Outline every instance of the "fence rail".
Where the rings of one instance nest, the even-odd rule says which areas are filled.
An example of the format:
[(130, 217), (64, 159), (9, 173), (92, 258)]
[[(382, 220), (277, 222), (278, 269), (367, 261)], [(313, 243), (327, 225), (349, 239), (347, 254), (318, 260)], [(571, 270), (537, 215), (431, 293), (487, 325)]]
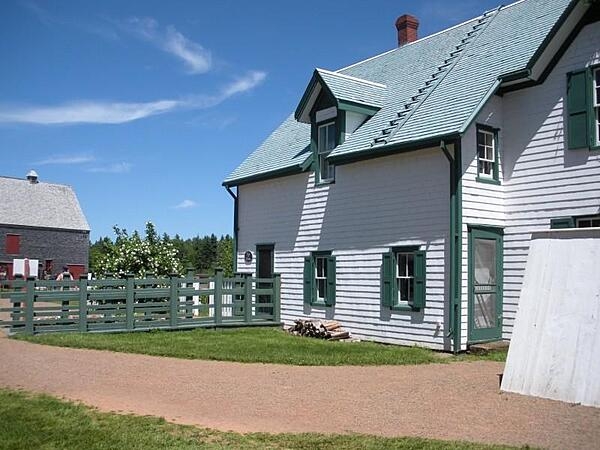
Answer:
[(98, 332), (233, 326), (280, 324), (280, 277), (277, 273), (270, 279), (255, 278), (248, 274), (224, 277), (221, 270), (217, 270), (214, 277), (203, 278), (171, 276), (167, 278), (149, 277), (137, 280), (131, 274), (122, 279), (90, 280), (84, 277), (73, 281), (48, 281), (31, 278), (2, 281), (0, 287), (0, 327), (8, 327), (11, 333), (35, 334), (50, 332)]

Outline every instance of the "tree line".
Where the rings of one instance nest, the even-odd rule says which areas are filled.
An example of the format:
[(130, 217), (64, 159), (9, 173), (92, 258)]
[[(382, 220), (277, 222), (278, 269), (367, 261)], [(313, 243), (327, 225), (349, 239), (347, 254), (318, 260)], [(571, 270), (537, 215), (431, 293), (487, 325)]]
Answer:
[(141, 277), (146, 273), (151, 272), (159, 276), (164, 276), (174, 273), (183, 274), (189, 270), (199, 273), (211, 275), (217, 267), (223, 268), (225, 276), (231, 276), (233, 272), (233, 239), (229, 234), (218, 237), (214, 234), (184, 239), (177, 234), (172, 237), (165, 233), (160, 236), (151, 222), (147, 222), (144, 236), (137, 231), (130, 233), (116, 226), (113, 228), (116, 238), (102, 237), (90, 244), (89, 265), (91, 271), (101, 277), (114, 274), (133, 273)]

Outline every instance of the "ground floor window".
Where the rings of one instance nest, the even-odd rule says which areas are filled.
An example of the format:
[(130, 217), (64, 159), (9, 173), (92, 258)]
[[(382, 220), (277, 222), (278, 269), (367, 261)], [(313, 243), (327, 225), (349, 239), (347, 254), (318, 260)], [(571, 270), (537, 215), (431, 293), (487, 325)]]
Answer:
[(397, 247), (390, 249), (389, 253), (382, 254), (381, 280), (381, 295), (382, 305), (386, 307), (402, 309), (412, 309), (417, 310), (425, 307), (426, 253), (417, 247)]
[(600, 215), (596, 215), (592, 216), (571, 216), (555, 218), (551, 219), (550, 224), (551, 229), (577, 228), (581, 228), (600, 227)]
[(305, 258), (304, 269), (304, 302), (308, 304), (319, 304), (329, 306), (335, 304), (336, 288), (336, 265), (335, 256), (331, 256), (331, 252), (316, 252)]

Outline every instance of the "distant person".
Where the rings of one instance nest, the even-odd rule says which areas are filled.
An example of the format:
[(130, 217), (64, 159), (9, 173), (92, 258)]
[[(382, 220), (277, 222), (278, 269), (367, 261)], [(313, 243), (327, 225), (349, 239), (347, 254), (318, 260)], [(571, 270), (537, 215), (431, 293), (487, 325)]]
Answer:
[(3, 281), (7, 279), (7, 271), (6, 266), (2, 265), (1, 267), (0, 265), (0, 281)]
[(69, 270), (70, 269), (66, 266), (63, 266), (63, 271), (57, 276), (56, 280), (58, 281), (69, 280), (73, 280), (73, 277)]

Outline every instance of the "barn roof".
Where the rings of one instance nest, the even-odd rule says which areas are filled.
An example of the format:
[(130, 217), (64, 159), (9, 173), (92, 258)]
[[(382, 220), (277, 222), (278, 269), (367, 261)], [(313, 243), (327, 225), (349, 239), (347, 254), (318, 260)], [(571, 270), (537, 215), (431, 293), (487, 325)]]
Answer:
[[(316, 69), (296, 112), (296, 118), (306, 122), (301, 110), (309, 101), (315, 85), (319, 83), (336, 97), (379, 107), (377, 112), (342, 143), (332, 151), (329, 157), (333, 162), (343, 162), (376, 155), (384, 155), (395, 147), (416, 145), (436, 139), (461, 136), (483, 105), (507, 77), (531, 70), (532, 65), (578, 0), (522, 0), (515, 3), (489, 11), (466, 22), (333, 72)], [(301, 123), (290, 116), (272, 135), (225, 179), (224, 185), (236, 185), (262, 178), (305, 170), (312, 155), (310, 148), (310, 125)], [(371, 100), (364, 99), (366, 95), (372, 96)]]
[(81, 208), (75, 193), (70, 186), (40, 182), (33, 183), (28, 180), (8, 177), (0, 177), (0, 224), (9, 225), (88, 231), (90, 228)]

